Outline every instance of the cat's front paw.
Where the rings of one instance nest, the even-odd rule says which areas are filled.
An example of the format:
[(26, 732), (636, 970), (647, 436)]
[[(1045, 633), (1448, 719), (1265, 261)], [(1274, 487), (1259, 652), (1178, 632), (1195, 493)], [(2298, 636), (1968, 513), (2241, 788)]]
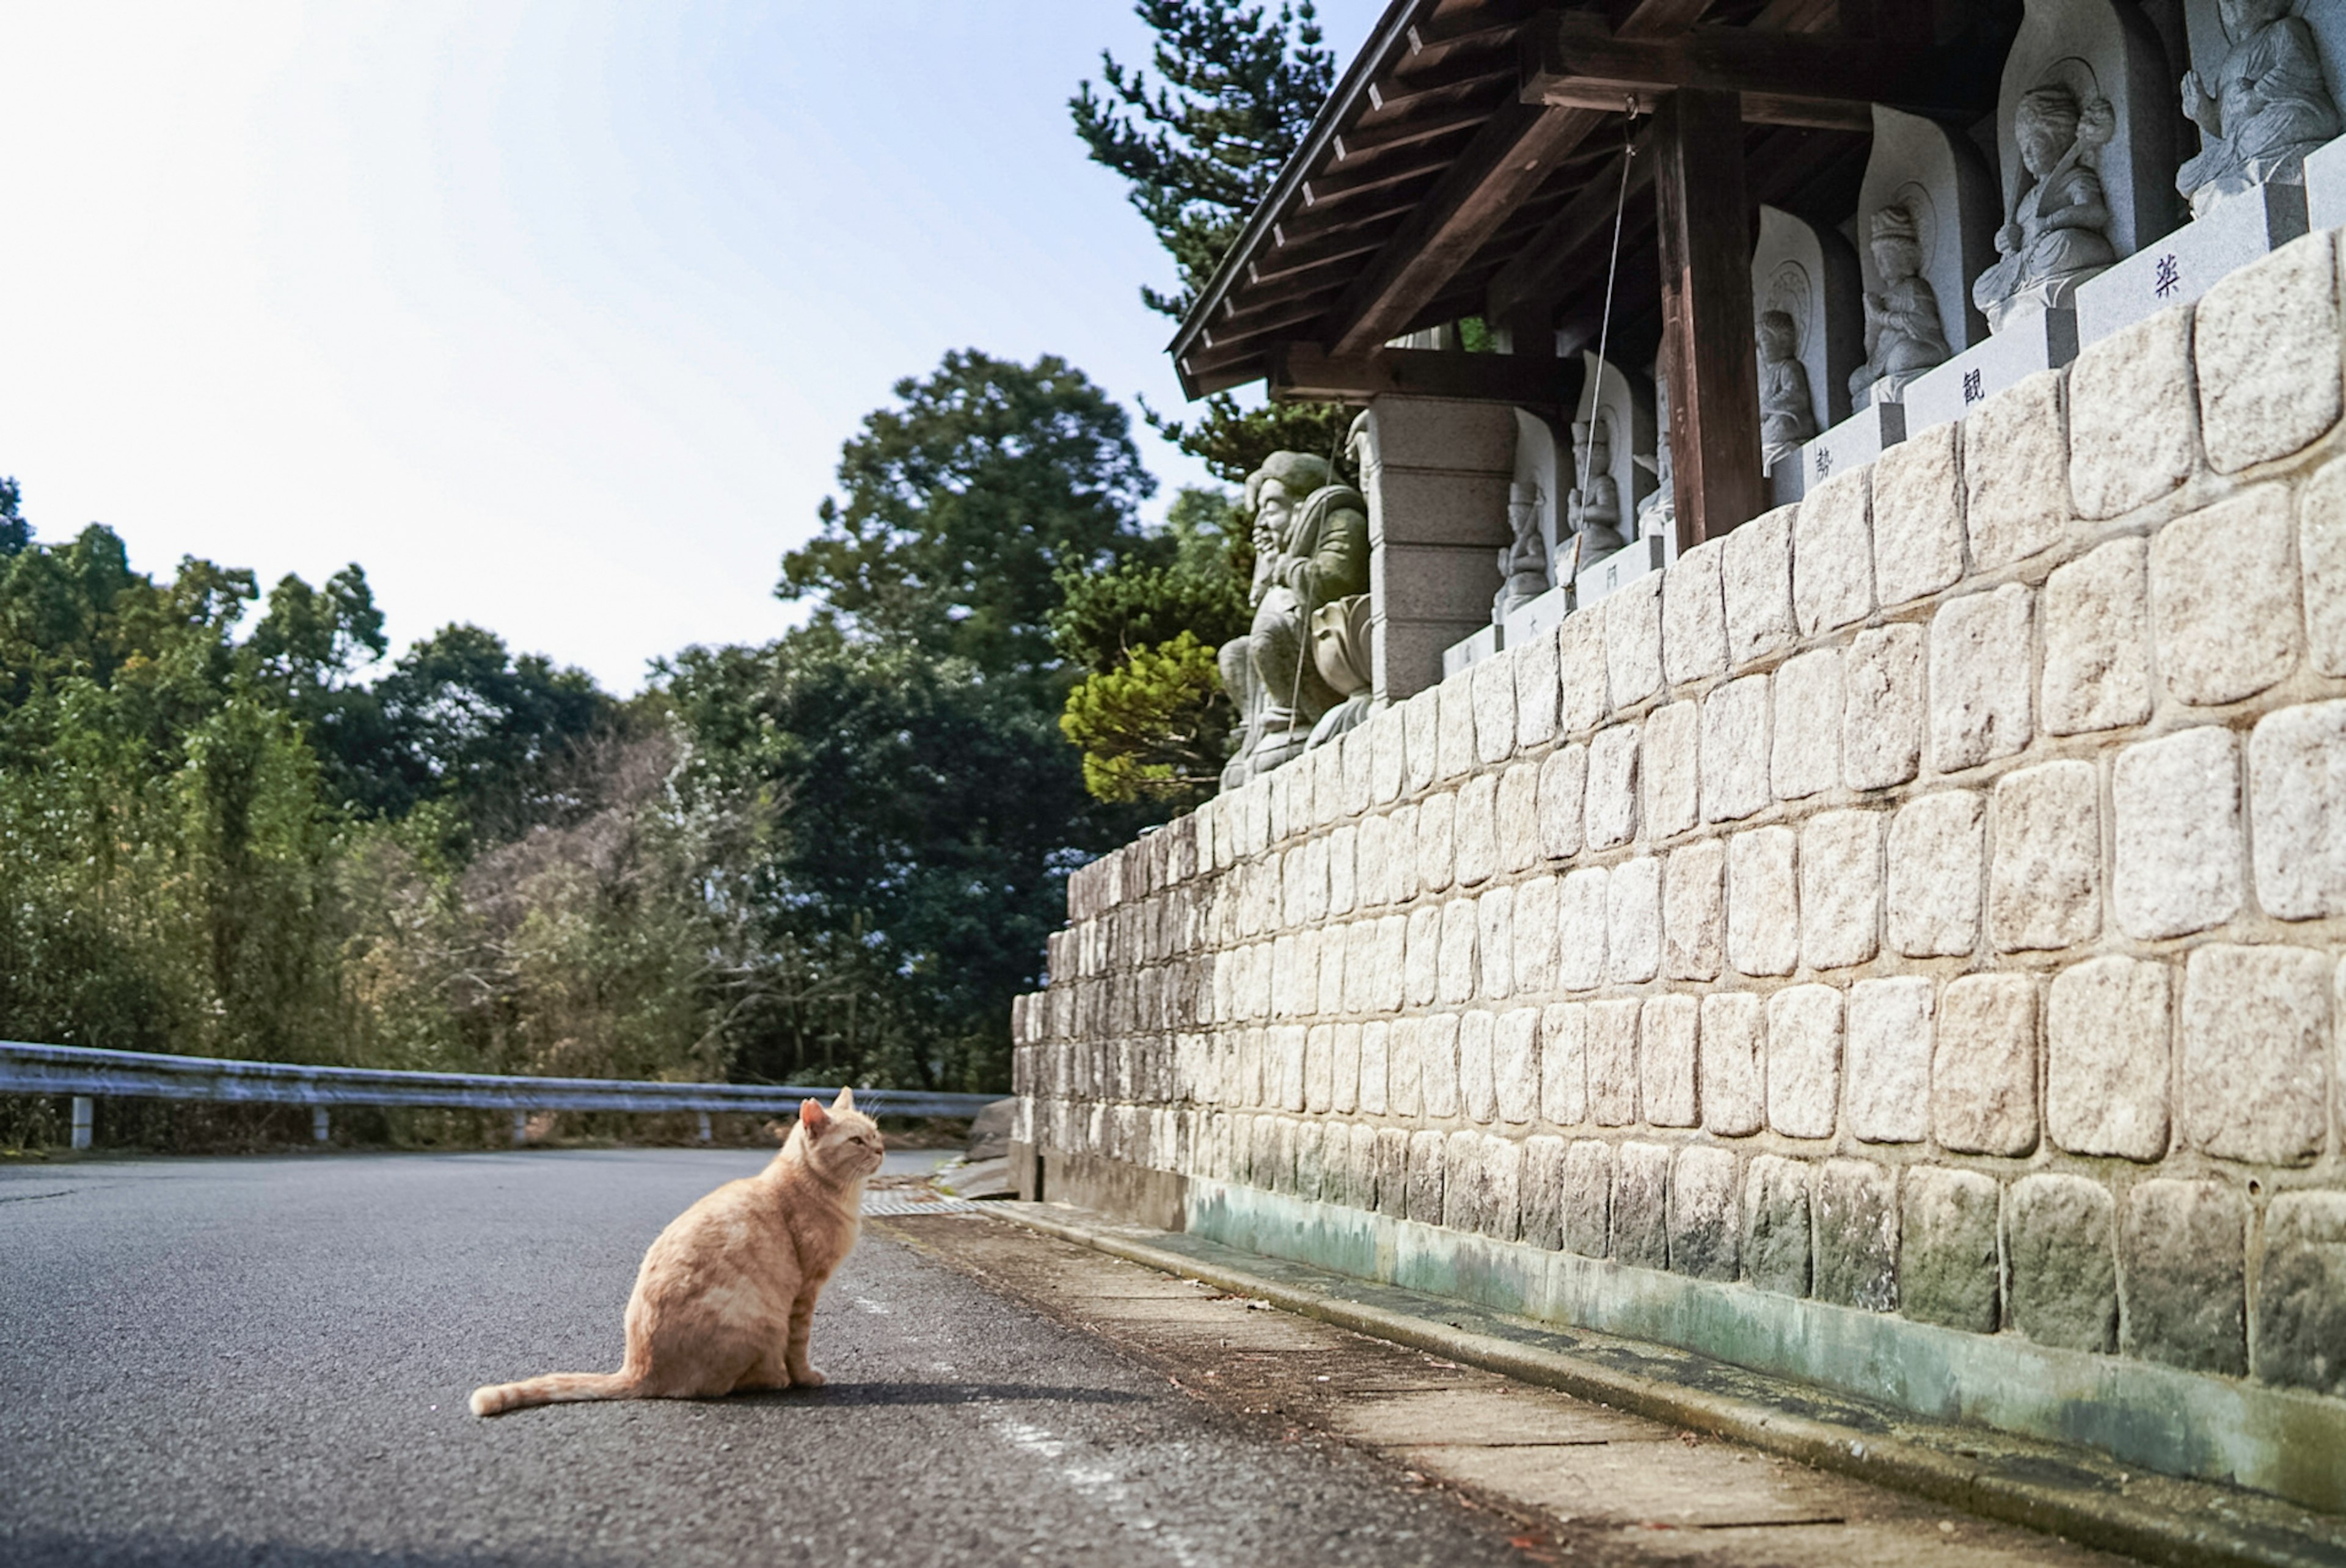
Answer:
[(824, 1374), (809, 1365), (791, 1373), (793, 1382), (796, 1386), (809, 1388), (822, 1386), (826, 1381)]

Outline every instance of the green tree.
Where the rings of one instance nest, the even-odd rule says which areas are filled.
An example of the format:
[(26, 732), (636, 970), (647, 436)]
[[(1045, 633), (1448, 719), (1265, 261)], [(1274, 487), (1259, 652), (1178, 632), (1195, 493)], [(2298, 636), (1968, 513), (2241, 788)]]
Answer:
[(16, 480), (10, 478), (0, 478), (0, 559), (19, 554), (31, 544), (30, 527), (21, 514), (21, 494)]
[(1215, 792), (1228, 751), (1233, 712), (1219, 679), (1215, 650), (1186, 629), (1166, 642), (1137, 647), (1117, 667), (1089, 677), (1071, 691), (1060, 719), (1062, 733), (1083, 752), (1084, 786), (1096, 799), (1111, 802), (1143, 802), (1186, 810)]

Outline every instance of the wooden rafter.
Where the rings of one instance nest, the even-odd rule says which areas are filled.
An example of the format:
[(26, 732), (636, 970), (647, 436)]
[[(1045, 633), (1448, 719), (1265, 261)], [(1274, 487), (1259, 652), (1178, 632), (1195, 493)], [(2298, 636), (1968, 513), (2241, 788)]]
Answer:
[(1583, 371), (1578, 361), (1504, 354), (1381, 348), (1368, 354), (1345, 358), (1331, 357), (1313, 344), (1290, 342), (1280, 346), (1270, 358), (1269, 386), (1271, 397), (1358, 403), (1385, 392), (1556, 407), (1569, 406), (1577, 402)]

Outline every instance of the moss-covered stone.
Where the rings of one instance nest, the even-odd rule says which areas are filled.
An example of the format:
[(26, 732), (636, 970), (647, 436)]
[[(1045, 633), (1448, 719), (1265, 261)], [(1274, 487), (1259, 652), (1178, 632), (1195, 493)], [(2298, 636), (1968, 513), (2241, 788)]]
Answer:
[(1814, 1247), (1814, 1294), (1820, 1300), (1878, 1311), (1893, 1311), (1898, 1306), (1896, 1173), (1863, 1160), (1831, 1160), (1818, 1172), (1812, 1205)]
[(1998, 1185), (1991, 1178), (1974, 1172), (1921, 1166), (1905, 1173), (1898, 1264), (1900, 1308), (1906, 1317), (1979, 1333), (1994, 1333), (1999, 1322)]
[(1612, 1202), (1613, 1156), (1610, 1145), (1594, 1139), (1573, 1142), (1566, 1153), (1561, 1240), (1566, 1249), (1592, 1258), (1609, 1256)]
[(2262, 1380), (2346, 1397), (2346, 1194), (2301, 1192), (2275, 1197), (2266, 1219), (2257, 1318), (2257, 1373)]
[(2035, 1342), (2050, 1346), (2103, 1353), (2115, 1349), (2118, 1311), (2112, 1227), (2115, 1202), (2103, 1186), (2081, 1176), (2039, 1174), (2015, 1183), (2011, 1196), (2007, 1240), (2010, 1273), (2008, 1307), (2013, 1325)]
[(1612, 1255), (1622, 1263), (1658, 1270), (1668, 1266), (1668, 1191), (1673, 1151), (1667, 1146), (1632, 1142), (1620, 1145), (1613, 1217)]
[(1774, 1156), (1760, 1156), (1751, 1160), (1745, 1180), (1743, 1266), (1750, 1283), (1763, 1289), (1795, 1297), (1806, 1296), (1810, 1291), (1811, 1258), (1810, 1196), (1810, 1167), (1807, 1163)]
[(1680, 1150), (1674, 1166), (1669, 1209), (1669, 1265), (1674, 1271), (1696, 1278), (1731, 1281), (1739, 1276), (1739, 1230), (1735, 1155), (1726, 1148), (1697, 1145)]
[(2215, 1183), (2153, 1179), (2138, 1184), (2128, 1196), (2120, 1229), (2120, 1254), (2123, 1264), (2123, 1346), (2128, 1353), (2196, 1370), (2242, 1376), (2247, 1368), (2243, 1250), (2247, 1208), (2239, 1196)]

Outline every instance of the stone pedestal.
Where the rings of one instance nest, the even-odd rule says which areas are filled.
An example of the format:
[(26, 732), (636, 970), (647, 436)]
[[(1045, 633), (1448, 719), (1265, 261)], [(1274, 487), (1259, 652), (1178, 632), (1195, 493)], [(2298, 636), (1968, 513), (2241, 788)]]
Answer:
[(2217, 202), (2205, 215), (2145, 247), (2080, 287), (2076, 295), (2079, 345), (2100, 340), (2168, 306), (2195, 301), (2221, 277), (2308, 232), (2306, 188), (2294, 184), (2270, 184)]
[(1658, 536), (1645, 536), (1632, 543), (1627, 548), (1609, 554), (1582, 569), (1574, 581), (1575, 606), (1585, 609), (1631, 581), (1664, 568), (1666, 555), (1664, 541)]
[(2341, 137), (2309, 157), (2304, 164), (2310, 229), (2318, 230), (2346, 226), (2346, 137)]
[(1883, 450), (1904, 440), (1906, 433), (1906, 410), (1902, 402), (1869, 406), (1802, 447), (1798, 466), (1806, 485), (1812, 485), (1877, 459)]
[(1501, 624), (1501, 647), (1515, 647), (1554, 629), (1573, 609), (1573, 596), (1570, 585), (1566, 585), (1553, 589), (1505, 616)]
[(2079, 346), (2076, 311), (2053, 309), (2009, 322), (2004, 330), (1910, 384), (1905, 394), (1905, 426), (1910, 433), (1963, 417), (1971, 408), (2038, 372), (2066, 365), (2075, 359)]
[(1446, 648), (1481, 631), (1493, 632), (1492, 600), (1500, 584), (1496, 556), (1511, 539), (1507, 513), (1517, 433), (1514, 410), (1506, 404), (1387, 394), (1371, 401), (1361, 462), (1361, 488), (1368, 500), (1371, 545), (1371, 633), (1373, 697), (1380, 703), (1399, 702), (1443, 678)]

